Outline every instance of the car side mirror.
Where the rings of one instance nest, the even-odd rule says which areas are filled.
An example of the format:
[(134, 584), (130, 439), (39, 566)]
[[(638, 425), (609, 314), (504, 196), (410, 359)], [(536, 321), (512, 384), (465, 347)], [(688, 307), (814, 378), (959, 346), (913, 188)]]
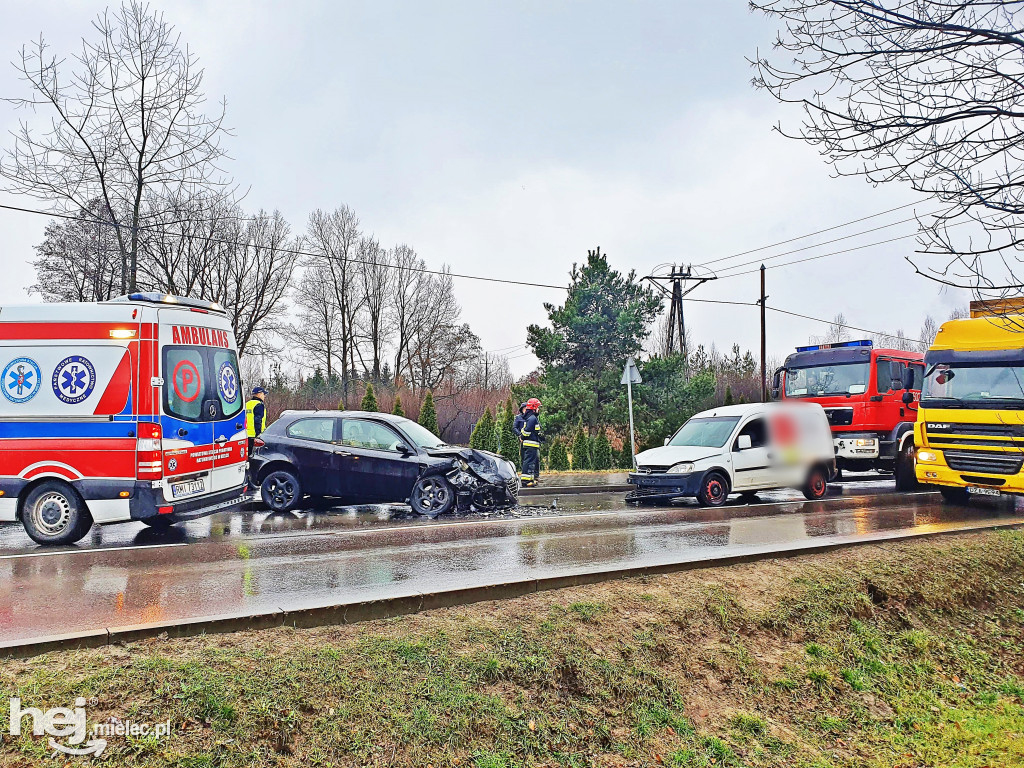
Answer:
[(737, 446), (739, 451), (748, 450), (752, 447), (752, 443), (750, 435), (740, 435), (737, 439)]
[(912, 392), (908, 390), (905, 390), (902, 396), (902, 402), (908, 405), (914, 403), (914, 397)]
[(414, 453), (411, 448), (407, 445), (403, 443), (399, 443), (396, 450), (404, 456), (408, 456)]

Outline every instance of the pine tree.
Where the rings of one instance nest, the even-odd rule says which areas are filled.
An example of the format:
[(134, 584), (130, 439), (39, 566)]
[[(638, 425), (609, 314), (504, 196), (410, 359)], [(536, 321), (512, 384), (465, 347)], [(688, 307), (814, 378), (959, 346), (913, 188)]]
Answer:
[(405, 415), (403, 407), (402, 406), (400, 394), (396, 394), (395, 402), (393, 407), (392, 414), (397, 416), (404, 417)]
[(360, 407), (361, 411), (374, 412), (378, 411), (378, 406), (372, 383), (368, 383), (365, 394), (361, 402)]
[(498, 424), (498, 430), (497, 437), (499, 441), (499, 453), (502, 457), (511, 462), (519, 469), (521, 465), (520, 445), (518, 438), (514, 432), (513, 427), (515, 412), (511, 399), (503, 408), (501, 412), (501, 419)]
[(440, 436), (440, 429), (433, 398), (432, 391), (428, 390), (422, 406), (420, 412), (418, 423), (436, 436)]
[(601, 427), (594, 441), (592, 457), (593, 468), (597, 470), (602, 470), (611, 469), (613, 465), (612, 448), (607, 436), (605, 429)]
[(549, 457), (549, 468), (553, 471), (565, 471), (569, 469), (569, 460), (564, 442), (558, 441), (552, 445)]
[(495, 420), (489, 405), (474, 427), (470, 436), (469, 447), (476, 450), (493, 451), (493, 441), (495, 434)]
[(731, 385), (727, 385), (725, 395), (724, 405), (729, 406), (735, 403), (734, 397), (731, 389)]
[(586, 432), (581, 425), (577, 431), (572, 443), (572, 470), (577, 471), (588, 470), (592, 468), (589, 440)]

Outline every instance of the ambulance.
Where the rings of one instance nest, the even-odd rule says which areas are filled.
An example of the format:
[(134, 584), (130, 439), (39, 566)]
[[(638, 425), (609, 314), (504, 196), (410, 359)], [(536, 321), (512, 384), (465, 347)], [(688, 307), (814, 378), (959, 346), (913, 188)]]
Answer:
[(227, 315), (217, 303), (155, 293), (135, 293), (112, 301), (0, 307), (0, 522), (21, 523), (30, 537), (39, 544), (71, 544), (83, 538), (93, 525), (137, 520), (157, 529), (241, 504), (246, 488), (247, 447), (244, 406), (235, 339)]

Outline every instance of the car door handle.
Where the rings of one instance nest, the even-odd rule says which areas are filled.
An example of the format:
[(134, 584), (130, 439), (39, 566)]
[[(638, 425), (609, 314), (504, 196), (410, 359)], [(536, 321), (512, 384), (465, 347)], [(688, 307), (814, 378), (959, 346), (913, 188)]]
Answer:
[(335, 450), (335, 454), (342, 457), (350, 457), (352, 456), (351, 452)]
[(177, 432), (178, 436), (180, 437), (184, 437), (188, 435), (188, 430), (183, 428), (179, 428)]

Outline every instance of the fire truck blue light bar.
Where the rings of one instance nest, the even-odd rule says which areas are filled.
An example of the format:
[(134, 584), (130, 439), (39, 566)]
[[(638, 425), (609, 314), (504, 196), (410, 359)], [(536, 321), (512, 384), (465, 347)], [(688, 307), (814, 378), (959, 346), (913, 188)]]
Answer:
[(807, 346), (801, 346), (796, 348), (796, 352), (803, 352), (830, 349), (853, 347), (873, 347), (872, 340), (858, 340), (856, 341), (841, 342)]

